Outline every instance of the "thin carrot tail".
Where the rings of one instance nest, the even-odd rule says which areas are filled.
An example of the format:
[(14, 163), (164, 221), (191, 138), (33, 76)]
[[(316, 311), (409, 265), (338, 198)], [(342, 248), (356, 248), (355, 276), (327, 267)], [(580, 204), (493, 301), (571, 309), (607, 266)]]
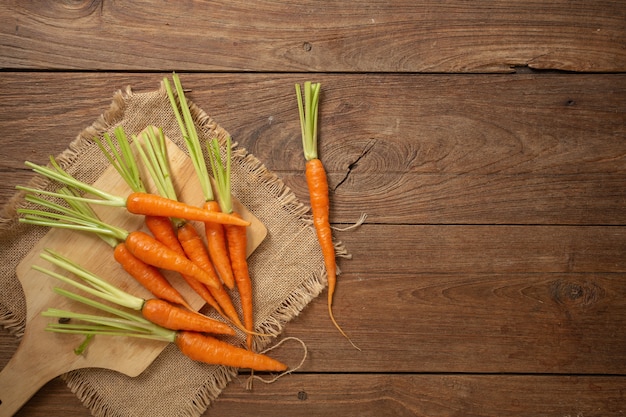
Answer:
[(247, 368), (260, 371), (273, 371), (277, 372), (284, 371), (288, 369), (286, 365), (266, 355), (252, 352), (248, 350), (231, 345), (228, 343), (211, 337), (192, 332), (181, 331), (177, 333), (175, 344), (183, 354), (191, 359), (211, 364), (222, 365), (240, 368)]

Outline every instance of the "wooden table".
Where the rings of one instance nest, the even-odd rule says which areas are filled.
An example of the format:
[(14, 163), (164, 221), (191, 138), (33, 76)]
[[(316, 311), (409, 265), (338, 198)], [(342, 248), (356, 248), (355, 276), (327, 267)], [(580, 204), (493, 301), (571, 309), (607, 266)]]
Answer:
[[(22, 161), (46, 162), (48, 155), (58, 153), (109, 106), (113, 92), (129, 85), (137, 92), (153, 90), (172, 69), (180, 73), (191, 97), (243, 145), (283, 179), (299, 198), (307, 201), (293, 84), (307, 80), (322, 82), (320, 149), (331, 179), (332, 222), (340, 227), (353, 223), (365, 211), (368, 221), (358, 229), (337, 233), (354, 258), (340, 261), (342, 273), (335, 301), (335, 314), (363, 351), (357, 353), (328, 322), (324, 294), (286, 327), (285, 335), (299, 337), (308, 345), (310, 357), (300, 371), (271, 385), (256, 385), (253, 393), (231, 384), (205, 414), (213, 416), (622, 416), (626, 411), (626, 5), (621, 1), (411, 1), (407, 0), (317, 1), (77, 1), (49, 2), (13, 0), (0, 3), (0, 127), (0, 197), (4, 203), (31, 176)], [(59, 379), (51, 381), (24, 406), (19, 416), (89, 416), (89, 412)], [(0, 367), (7, 363), (18, 344), (5, 330), (0, 334)]]

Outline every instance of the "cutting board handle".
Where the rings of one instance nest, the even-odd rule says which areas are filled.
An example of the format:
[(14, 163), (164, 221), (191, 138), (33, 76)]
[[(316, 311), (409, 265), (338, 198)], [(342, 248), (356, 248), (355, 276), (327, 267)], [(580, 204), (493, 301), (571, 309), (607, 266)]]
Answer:
[(27, 330), (15, 354), (0, 373), (0, 417), (9, 417), (14, 415), (41, 387), (54, 378), (66, 372), (64, 363), (52, 361), (42, 361), (37, 353), (42, 347), (33, 348), (32, 344), (37, 342), (36, 338), (30, 336), (31, 332)]

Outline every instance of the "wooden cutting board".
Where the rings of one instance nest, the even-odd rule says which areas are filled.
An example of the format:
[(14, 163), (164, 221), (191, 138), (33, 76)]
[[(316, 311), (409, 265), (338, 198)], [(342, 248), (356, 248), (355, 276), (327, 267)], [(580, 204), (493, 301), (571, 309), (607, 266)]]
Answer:
[[(38, 256), (44, 248), (51, 248), (72, 259), (128, 292), (144, 298), (152, 296), (137, 283), (113, 260), (111, 247), (94, 235), (59, 229), (53, 229), (45, 235), (19, 264), (16, 271), (25, 293), (27, 308), (27, 317), (25, 333), (15, 354), (0, 374), (0, 416), (11, 416), (48, 381), (71, 370), (93, 367), (111, 369), (131, 376), (137, 376), (152, 363), (165, 347), (167, 343), (127, 337), (95, 337), (83, 355), (76, 355), (73, 350), (84, 340), (83, 336), (52, 333), (43, 329), (53, 319), (40, 316), (41, 312), (51, 307), (75, 311), (91, 311), (86, 307), (53, 293), (53, 286), (71, 289), (68, 285), (32, 269), (32, 264), (63, 272)], [(191, 161), (173, 142), (167, 140), (170, 164), (177, 188), (179, 200), (200, 206), (203, 202), (203, 195)], [(144, 229), (142, 217), (128, 214), (122, 208), (94, 207), (103, 221), (129, 230)], [(234, 198), (235, 209), (252, 224), (248, 227), (248, 254), (252, 253), (265, 238), (268, 232), (265, 226)], [(131, 191), (110, 165), (94, 185), (113, 194), (123, 196)], [(200, 309), (205, 302), (193, 292), (177, 274), (165, 272), (166, 276), (194, 308)]]

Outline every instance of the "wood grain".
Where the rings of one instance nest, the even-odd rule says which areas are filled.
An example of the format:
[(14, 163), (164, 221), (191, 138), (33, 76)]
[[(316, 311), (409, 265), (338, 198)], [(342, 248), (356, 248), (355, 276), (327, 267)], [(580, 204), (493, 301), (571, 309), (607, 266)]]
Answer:
[(49, 2), (13, 0), (0, 4), (0, 64), (3, 68), (22, 69), (49, 69), (150, 70), (168, 68), (197, 71), (214, 71), (435, 72), (510, 72), (514, 66), (575, 71), (622, 71), (626, 68), (625, 33), (626, 9), (621, 1), (574, 2), (562, 0), (548, 2), (503, 0), (480, 3), (455, 0), (414, 2), (409, 0), (340, 2), (307, 0), (296, 3), (270, 0), (256, 1), (252, 8), (246, 0), (161, 2), (156, 6), (150, 1), (93, 1)]
[[(356, 353), (326, 318), (325, 292), (286, 327), (285, 335), (304, 339), (310, 354), (300, 372), (247, 392), (243, 387), (247, 373), (228, 386), (204, 416), (507, 416), (623, 416), (626, 390), (626, 302), (626, 197), (626, 6), (619, 0), (577, 1), (549, 0), (471, 2), (458, 0), (261, 1), (188, 0), (181, 2), (87, 0), (52, 2), (10, 0), (0, 3), (0, 127), (0, 202), (13, 196), (13, 187), (31, 177), (22, 160), (42, 161), (61, 150), (108, 107), (114, 91), (131, 85), (136, 92), (153, 90), (172, 69), (180, 73), (188, 95), (289, 186), (302, 201), (307, 201), (293, 83), (310, 80), (323, 82), (319, 151), (329, 171), (333, 224), (347, 227), (364, 212), (369, 215), (363, 227), (335, 234), (345, 244), (353, 259), (340, 259), (341, 274), (335, 300), (336, 318), (364, 351)], [(58, 377), (49, 383), (19, 411), (18, 416), (91, 415)], [(14, 337), (0, 331), (0, 367), (5, 365), (17, 347)], [(301, 346), (287, 343), (273, 353), (290, 364), (301, 360)]]
[[(327, 415), (328, 410), (343, 416), (370, 416), (374, 417), (419, 416), (447, 417), (453, 415), (484, 417), (489, 416), (534, 417), (539, 415), (601, 417), (622, 416), (625, 399), (626, 380), (622, 377), (584, 376), (481, 375), (394, 375), (358, 374), (354, 375), (336, 374), (324, 375), (296, 374), (280, 381), (281, 389), (257, 383), (252, 392), (244, 390), (240, 383), (234, 382), (227, 387), (216, 402), (209, 407), (206, 415), (227, 417), (244, 415), (286, 417)], [(48, 417), (52, 408), (69, 417), (87, 417), (91, 415), (57, 378), (42, 389), (41, 395), (25, 406), (15, 417)]]
[[(626, 223), (626, 201), (623, 197), (623, 185), (626, 180), (626, 143), (620, 139), (626, 135), (626, 78), (623, 74), (592, 75), (465, 75), (316, 75), (324, 86), (319, 150), (329, 171), (334, 223), (352, 223), (365, 211), (372, 222), (399, 224), (525, 224), (618, 225)], [(0, 169), (9, 179), (0, 185), (0, 195), (8, 199), (15, 185), (30, 178), (14, 155), (18, 152), (39, 163), (65, 148), (72, 139), (107, 109), (114, 91), (130, 85), (139, 92), (157, 88), (164, 74), (7, 73), (3, 78), (0, 99), (12, 104), (0, 111), (0, 120), (9, 133), (1, 137)], [(232, 134), (233, 138), (281, 176), (301, 199), (307, 198), (293, 84), (304, 79), (299, 75), (182, 74), (189, 96)], [(50, 128), (52, 119), (68, 120), (61, 126)], [(21, 114), (33, 115), (25, 124)]]

